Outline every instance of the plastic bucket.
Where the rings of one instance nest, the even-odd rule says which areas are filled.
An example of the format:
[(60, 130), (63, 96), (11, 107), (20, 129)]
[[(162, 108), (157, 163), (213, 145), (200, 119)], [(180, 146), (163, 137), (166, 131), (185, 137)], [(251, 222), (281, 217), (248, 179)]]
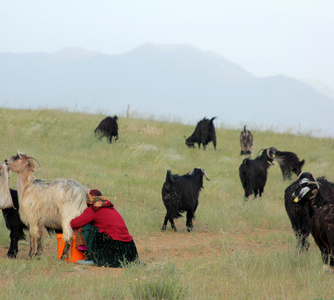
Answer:
[[(79, 260), (83, 260), (86, 258), (85, 257), (82, 251), (76, 249), (76, 237), (74, 234), (73, 237), (72, 243), (70, 248), (70, 252), (68, 258), (63, 261), (65, 261), (75, 263)], [(62, 254), (65, 246), (65, 243), (63, 239), (63, 234), (58, 234), (56, 235), (57, 239), (57, 243), (58, 257), (57, 257), (59, 260)]]

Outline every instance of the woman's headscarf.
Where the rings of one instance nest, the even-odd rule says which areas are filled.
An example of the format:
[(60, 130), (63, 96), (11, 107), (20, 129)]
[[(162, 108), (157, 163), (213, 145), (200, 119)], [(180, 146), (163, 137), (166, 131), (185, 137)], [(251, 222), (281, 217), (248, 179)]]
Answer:
[(111, 208), (115, 206), (110, 202), (108, 198), (104, 197), (100, 191), (96, 189), (93, 189), (88, 192), (89, 202), (90, 205), (93, 205), (96, 210), (103, 207), (107, 207)]

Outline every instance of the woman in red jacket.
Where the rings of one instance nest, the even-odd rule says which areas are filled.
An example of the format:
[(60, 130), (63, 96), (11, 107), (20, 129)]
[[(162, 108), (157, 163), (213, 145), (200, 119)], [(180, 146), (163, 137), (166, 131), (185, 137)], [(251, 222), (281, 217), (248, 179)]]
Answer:
[(112, 267), (116, 268), (121, 267), (127, 263), (139, 261), (137, 249), (132, 237), (129, 233), (124, 221), (122, 217), (114, 207), (114, 205), (98, 190), (90, 190), (88, 194), (89, 198), (89, 207), (79, 216), (73, 219), (70, 224), (73, 230), (81, 228), (81, 234), (88, 252), (88, 256), (92, 259), (93, 263), (86, 262), (86, 264), (94, 264), (98, 266)]

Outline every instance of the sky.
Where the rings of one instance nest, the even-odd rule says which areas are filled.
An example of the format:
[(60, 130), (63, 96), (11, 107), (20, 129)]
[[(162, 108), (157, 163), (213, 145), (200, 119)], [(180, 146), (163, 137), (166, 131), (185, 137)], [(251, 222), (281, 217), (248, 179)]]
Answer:
[(316, 81), (334, 89), (334, 0), (163, 0), (31, 0), (27, 1), (17, 0), (0, 0), (0, 53), (55, 52), (68, 47), (79, 47), (89, 50), (106, 54), (121, 54), (146, 43), (161, 44), (189, 44), (204, 50), (214, 51), (245, 69), (256, 76), (263, 77), (282, 74), (295, 78)]

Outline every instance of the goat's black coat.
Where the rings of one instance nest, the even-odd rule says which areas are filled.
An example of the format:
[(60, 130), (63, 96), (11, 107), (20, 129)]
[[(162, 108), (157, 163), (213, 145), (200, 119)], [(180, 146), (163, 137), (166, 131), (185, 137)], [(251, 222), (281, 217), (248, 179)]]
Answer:
[(261, 198), (267, 179), (267, 170), (273, 163), (274, 156), (275, 152), (273, 148), (269, 148), (264, 150), (263, 150), (262, 154), (254, 159), (247, 158), (243, 160), (243, 161), (239, 168), (239, 176), (243, 187), (245, 192), (245, 200), (247, 200), (250, 195), (254, 193), (254, 197), (256, 198), (258, 194)]
[(6, 227), (10, 230), (10, 244), (9, 249), (6, 255), (11, 258), (16, 258), (18, 251), (18, 240), (25, 240), (25, 236), (24, 229), (28, 229), (23, 223), (20, 218), (19, 213), (19, 205), (18, 198), (16, 190), (10, 189), (10, 193), (12, 198), (13, 203), (13, 207), (5, 209), (2, 209), (3, 216), (5, 220)]
[(191, 136), (187, 137), (185, 143), (188, 147), (193, 148), (195, 147), (195, 143), (197, 143), (200, 150), (201, 144), (203, 145), (203, 149), (205, 150), (209, 142), (213, 142), (214, 148), (216, 151), (216, 138), (215, 127), (213, 123), (213, 122), (216, 117), (214, 117), (210, 120), (205, 117), (200, 121), (198, 122), (194, 131)]
[(206, 176), (205, 171), (199, 168), (195, 168), (194, 170), (184, 175), (180, 176), (176, 174), (172, 175), (170, 170), (167, 171), (166, 178), (162, 188), (162, 199), (167, 211), (161, 231), (162, 230), (166, 230), (167, 222), (170, 221), (172, 230), (177, 231), (173, 220), (183, 216), (180, 214), (187, 211), (187, 219), (186, 223), (187, 229), (190, 232), (193, 227), (192, 221), (195, 217), (195, 212), (198, 205), (198, 199), (200, 191), (203, 187), (203, 176)]
[[(311, 221), (309, 209), (309, 204), (306, 202), (294, 202), (295, 196), (294, 198), (293, 194), (299, 187), (300, 178), (287, 187), (284, 194), (285, 205), (286, 211), (291, 223), (294, 232), (297, 240), (297, 247), (301, 250), (308, 250), (309, 246), (308, 238), (311, 231)], [(334, 203), (334, 183), (330, 182), (323, 177), (320, 177), (316, 180), (319, 184), (319, 192), (329, 201)], [(306, 177), (308, 173), (303, 173), (303, 178), (307, 178)], [(314, 178), (308, 175), (310, 180)]]
[(275, 158), (278, 162), (280, 166), (282, 173), (284, 179), (291, 179), (292, 173), (294, 173), (298, 176), (301, 173), (303, 165), (304, 165), (305, 161), (304, 159), (300, 161), (296, 153), (285, 151), (280, 151), (276, 149), (275, 154)]
[[(333, 202), (325, 197), (321, 190), (319, 183), (315, 182), (313, 175), (309, 173), (302, 173), (300, 177), (298, 186), (292, 195), (298, 200), (298, 203), (305, 203), (309, 208), (309, 215), (311, 226), (311, 232), (313, 237), (321, 252), (323, 263), (328, 264), (329, 263), (331, 267), (334, 267), (334, 206)], [(302, 181), (305, 178), (311, 181), (308, 182)], [(313, 176), (313, 180), (309, 178)]]
[(99, 139), (106, 137), (110, 144), (111, 142), (112, 144), (112, 139), (113, 135), (115, 137), (115, 141), (118, 140), (118, 124), (117, 122), (118, 118), (115, 114), (114, 118), (109, 116), (102, 120), (94, 131), (95, 135), (99, 137)]

